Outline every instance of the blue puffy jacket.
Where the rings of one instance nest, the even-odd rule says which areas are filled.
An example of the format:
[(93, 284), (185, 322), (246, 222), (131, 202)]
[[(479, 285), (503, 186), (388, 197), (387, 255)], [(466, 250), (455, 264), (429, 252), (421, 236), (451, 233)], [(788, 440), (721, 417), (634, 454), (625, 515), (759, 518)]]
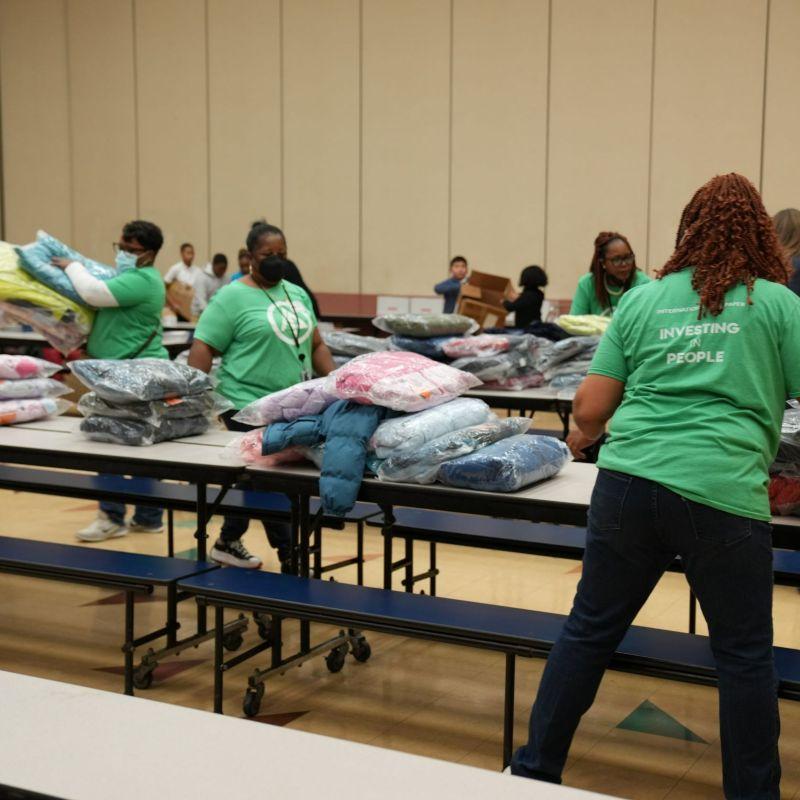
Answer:
[(325, 442), (320, 482), (320, 493), (324, 513), (336, 516), (343, 516), (355, 506), (364, 472), (369, 441), (380, 423), (386, 418), (398, 414), (382, 407), (357, 404), (350, 401), (337, 401), (319, 415), (301, 417), (291, 422), (273, 423), (265, 430), (262, 451), (263, 455), (273, 454), (292, 446), (311, 446)]

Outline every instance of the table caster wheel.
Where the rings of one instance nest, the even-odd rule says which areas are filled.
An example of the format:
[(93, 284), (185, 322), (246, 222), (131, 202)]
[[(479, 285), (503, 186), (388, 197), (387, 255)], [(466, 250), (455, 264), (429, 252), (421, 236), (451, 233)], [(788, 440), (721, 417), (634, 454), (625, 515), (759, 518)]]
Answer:
[(156, 665), (143, 665), (135, 669), (133, 675), (133, 684), (136, 689), (141, 690), (146, 690), (152, 685), (153, 675)]
[(337, 673), (341, 671), (344, 666), (346, 657), (348, 650), (347, 645), (340, 645), (331, 651), (325, 658), (327, 668), (332, 673)]
[(254, 688), (250, 687), (246, 691), (243, 702), (243, 709), (245, 716), (252, 718), (258, 714), (264, 694), (264, 685), (263, 683)]
[(235, 630), (224, 634), (222, 641), (224, 648), (229, 651), (236, 651), (243, 645), (243, 636), (241, 630)]
[(371, 656), (371, 647), (364, 637), (353, 642), (352, 643), (352, 654), (356, 661), (363, 663), (369, 660)]

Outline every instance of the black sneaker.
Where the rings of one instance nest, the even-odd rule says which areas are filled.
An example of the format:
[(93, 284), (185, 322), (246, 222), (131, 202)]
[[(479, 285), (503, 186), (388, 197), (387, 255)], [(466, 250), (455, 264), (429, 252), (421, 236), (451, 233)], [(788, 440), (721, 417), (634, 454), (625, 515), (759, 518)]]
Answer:
[(261, 559), (254, 555), (250, 554), (240, 540), (235, 540), (226, 542), (218, 538), (210, 552), (211, 559), (218, 563), (248, 569), (258, 569), (262, 564)]

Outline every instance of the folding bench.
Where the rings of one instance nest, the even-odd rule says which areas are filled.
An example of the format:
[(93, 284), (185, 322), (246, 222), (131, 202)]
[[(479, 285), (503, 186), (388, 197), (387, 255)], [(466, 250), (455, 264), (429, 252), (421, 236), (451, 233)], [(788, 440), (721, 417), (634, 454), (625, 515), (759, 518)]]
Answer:
[[(182, 644), (178, 639), (177, 603), (182, 599), (177, 588), (178, 581), (193, 576), (219, 570), (218, 564), (136, 554), (0, 536), (0, 572), (88, 585), (125, 592), (124, 653), (124, 691), (131, 695), (136, 681), (138, 689), (149, 685), (155, 665), (140, 667), (135, 681), (133, 665), (134, 652), (137, 647), (166, 636), (168, 647), (179, 653)], [(167, 592), (167, 612), (165, 626), (135, 639), (134, 627), (135, 595), (152, 593), (156, 587), (165, 587)], [(246, 620), (238, 620), (219, 633), (233, 643), (246, 624)]]
[[(224, 672), (263, 651), (269, 644), (263, 643), (226, 661), (223, 655), (224, 608), (255, 609), (271, 614), (275, 619), (290, 618), (339, 626), (345, 629), (362, 628), (398, 635), (498, 651), (505, 655), (505, 683), (503, 765), (509, 764), (513, 743), (515, 660), (517, 655), (546, 657), (567, 618), (563, 615), (327, 582), (318, 580), (256, 571), (225, 569), (180, 580), (180, 590), (196, 596), (199, 603), (215, 608), (214, 711), (221, 714)], [(707, 684), (715, 684), (716, 676), (708, 639), (697, 635), (632, 626), (611, 662), (611, 668), (664, 678)], [(284, 672), (322, 650), (334, 646), (328, 660), (329, 670), (341, 670), (349, 649), (356, 661), (367, 661), (371, 653), (363, 637), (348, 642), (347, 633), (283, 660), (280, 653), (280, 623), (273, 625), (272, 664), (267, 670), (256, 669), (249, 679), (243, 705), (246, 716), (257, 715), (264, 693), (264, 680), (271, 675)], [(800, 651), (775, 647), (781, 696), (800, 700)]]

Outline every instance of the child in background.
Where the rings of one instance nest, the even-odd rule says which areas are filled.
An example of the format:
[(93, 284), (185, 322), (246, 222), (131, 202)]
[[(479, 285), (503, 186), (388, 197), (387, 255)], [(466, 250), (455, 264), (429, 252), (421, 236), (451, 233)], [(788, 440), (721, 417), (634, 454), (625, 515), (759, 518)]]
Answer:
[(462, 256), (454, 256), (450, 262), (450, 277), (434, 286), (434, 293), (445, 296), (443, 312), (447, 314), (454, 313), (459, 296), (461, 287), (467, 276), (468, 268), (468, 264), (466, 258)]
[(507, 311), (515, 313), (515, 328), (527, 328), (533, 323), (541, 321), (541, 310), (544, 297), (543, 289), (548, 283), (547, 275), (541, 267), (532, 265), (523, 269), (520, 276), (519, 283), (523, 290), (521, 293), (509, 292), (509, 297), (502, 302)]

